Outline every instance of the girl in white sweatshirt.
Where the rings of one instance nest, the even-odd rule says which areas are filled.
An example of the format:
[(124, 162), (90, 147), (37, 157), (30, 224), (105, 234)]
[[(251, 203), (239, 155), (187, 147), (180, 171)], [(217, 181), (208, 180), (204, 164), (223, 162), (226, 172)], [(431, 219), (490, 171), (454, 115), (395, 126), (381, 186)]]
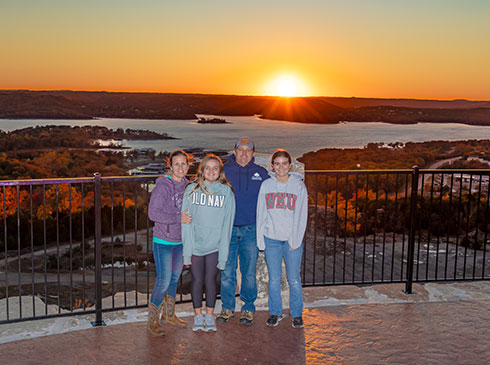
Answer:
[(285, 262), (287, 278), (290, 290), (289, 305), (294, 328), (303, 328), (302, 313), (303, 309), (302, 288), (300, 273), (302, 254), (302, 244), (307, 222), (307, 191), (300, 174), (290, 172), (292, 161), (290, 154), (285, 150), (279, 149), (272, 155), (271, 164), (274, 172), (271, 179), (265, 180), (262, 184), (259, 192), (257, 210), (257, 245), (260, 250), (265, 250), (265, 258), (269, 274), (269, 289), (268, 300), (270, 316), (265, 323), (274, 328), (282, 318), (281, 286), (281, 268), (283, 257)]

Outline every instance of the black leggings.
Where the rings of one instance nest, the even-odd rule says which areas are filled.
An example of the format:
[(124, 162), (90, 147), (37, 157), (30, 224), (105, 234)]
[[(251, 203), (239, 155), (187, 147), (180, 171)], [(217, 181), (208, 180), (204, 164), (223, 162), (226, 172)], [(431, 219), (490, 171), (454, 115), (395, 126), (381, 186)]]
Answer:
[(192, 278), (191, 287), (191, 295), (194, 308), (202, 308), (203, 285), (205, 289), (206, 301), (206, 308), (214, 308), (217, 294), (217, 276), (218, 270), (217, 266), (218, 260), (218, 251), (204, 256), (191, 256), (191, 274)]

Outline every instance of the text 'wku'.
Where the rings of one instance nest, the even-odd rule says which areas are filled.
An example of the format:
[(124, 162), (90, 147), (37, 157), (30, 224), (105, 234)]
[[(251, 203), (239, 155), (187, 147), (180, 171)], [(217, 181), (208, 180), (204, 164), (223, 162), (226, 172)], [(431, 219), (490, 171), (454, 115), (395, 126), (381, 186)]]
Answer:
[(267, 193), (265, 196), (267, 209), (285, 209), (294, 210), (297, 198), (297, 195), (290, 193)]

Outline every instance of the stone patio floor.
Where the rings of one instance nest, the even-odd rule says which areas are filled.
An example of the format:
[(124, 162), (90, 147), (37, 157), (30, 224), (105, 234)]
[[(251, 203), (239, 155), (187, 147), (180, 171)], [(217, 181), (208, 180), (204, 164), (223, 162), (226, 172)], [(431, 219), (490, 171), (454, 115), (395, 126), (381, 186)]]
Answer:
[[(253, 326), (239, 325), (237, 316), (228, 323), (219, 325), (216, 333), (192, 332), (191, 328), (179, 329), (168, 326), (165, 337), (154, 337), (145, 330), (146, 311), (129, 312), (120, 314), (103, 314), (108, 325), (104, 327), (80, 329), (83, 319), (64, 318), (0, 325), (0, 358), (4, 364), (97, 364), (145, 363), (152, 364), (319, 364), (333, 363), (354, 364), (480, 364), (490, 363), (490, 281), (472, 282), (414, 284), (414, 294), (407, 295), (402, 292), (403, 284), (383, 284), (372, 286), (345, 286), (304, 288), (304, 329), (292, 329), (290, 317), (284, 318), (275, 329), (267, 327), (265, 321), (268, 315), (265, 302), (259, 303)], [(45, 335), (29, 339), (30, 327), (34, 328), (31, 333), (38, 333), (43, 321), (53, 328), (53, 321), (71, 321), (72, 328), (61, 327), (65, 333)], [(191, 308), (189, 304), (178, 305), (178, 312), (191, 323)]]

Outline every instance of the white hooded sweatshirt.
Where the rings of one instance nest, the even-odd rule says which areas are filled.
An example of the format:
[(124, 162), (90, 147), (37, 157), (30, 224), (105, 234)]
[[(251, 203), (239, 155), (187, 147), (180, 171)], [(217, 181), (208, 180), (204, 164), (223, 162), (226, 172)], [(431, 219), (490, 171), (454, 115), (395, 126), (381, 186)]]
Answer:
[(291, 250), (297, 249), (301, 246), (305, 232), (307, 223), (308, 197), (306, 187), (302, 180), (302, 176), (297, 173), (290, 173), (288, 181), (284, 183), (279, 182), (274, 174), (271, 174), (271, 178), (264, 181), (261, 186), (258, 197), (257, 214), (257, 245), (260, 250), (265, 250), (265, 245), (264, 236), (275, 240), (288, 241)]

